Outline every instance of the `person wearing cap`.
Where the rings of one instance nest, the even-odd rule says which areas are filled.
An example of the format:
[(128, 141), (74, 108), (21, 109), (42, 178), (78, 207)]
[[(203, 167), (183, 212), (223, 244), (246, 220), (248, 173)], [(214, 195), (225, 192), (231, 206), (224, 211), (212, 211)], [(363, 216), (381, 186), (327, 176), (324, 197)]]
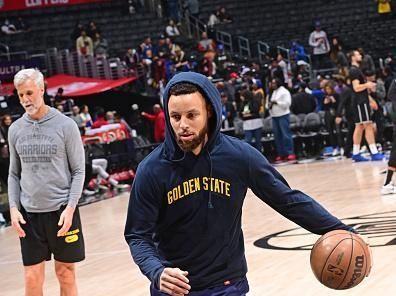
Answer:
[(315, 29), (310, 35), (309, 40), (309, 44), (313, 49), (313, 67), (316, 69), (322, 69), (327, 66), (326, 65), (326, 61), (328, 57), (328, 55), (330, 51), (330, 45), (327, 36), (326, 32), (321, 29), (321, 25), (319, 21), (316, 21), (314, 24)]

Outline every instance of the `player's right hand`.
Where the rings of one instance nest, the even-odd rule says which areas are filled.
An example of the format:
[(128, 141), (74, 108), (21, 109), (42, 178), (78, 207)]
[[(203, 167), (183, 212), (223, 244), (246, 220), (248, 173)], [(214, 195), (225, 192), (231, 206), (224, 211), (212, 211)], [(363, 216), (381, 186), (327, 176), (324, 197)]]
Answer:
[(15, 207), (13, 207), (11, 208), (10, 209), (11, 223), (13, 227), (16, 231), (19, 237), (21, 237), (21, 238), (26, 236), (25, 232), (22, 228), (20, 224), (20, 223), (25, 224), (26, 224), (26, 222), (23, 217), (19, 210)]
[(190, 288), (189, 281), (187, 277), (188, 273), (187, 271), (183, 271), (178, 268), (165, 268), (162, 273), (160, 277), (160, 281), (159, 285), (160, 291), (168, 294), (172, 296), (183, 296), (189, 293)]

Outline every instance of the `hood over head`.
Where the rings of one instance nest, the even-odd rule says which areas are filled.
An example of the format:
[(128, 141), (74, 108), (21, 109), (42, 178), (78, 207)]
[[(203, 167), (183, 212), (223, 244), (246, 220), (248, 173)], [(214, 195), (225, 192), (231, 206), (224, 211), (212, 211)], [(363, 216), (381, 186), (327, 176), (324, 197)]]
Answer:
[(166, 133), (164, 145), (165, 145), (165, 157), (170, 160), (175, 160), (183, 158), (184, 154), (176, 142), (176, 138), (171, 125), (168, 108), (168, 104), (170, 95), (169, 92), (171, 88), (177, 84), (184, 83), (189, 83), (198, 87), (201, 91), (206, 101), (212, 105), (215, 118), (214, 117), (215, 125), (210, 127), (213, 130), (209, 130), (209, 139), (204, 149), (210, 149), (211, 145), (214, 143), (220, 132), (221, 126), (221, 102), (220, 93), (212, 82), (205, 76), (201, 74), (193, 72), (183, 72), (175, 75), (168, 83), (165, 89), (163, 97), (163, 101), (166, 125)]

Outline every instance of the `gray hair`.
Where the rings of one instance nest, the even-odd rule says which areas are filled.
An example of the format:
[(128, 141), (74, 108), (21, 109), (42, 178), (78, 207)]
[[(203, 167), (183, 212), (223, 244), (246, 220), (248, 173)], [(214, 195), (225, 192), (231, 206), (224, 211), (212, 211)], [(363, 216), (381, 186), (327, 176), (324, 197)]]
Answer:
[(16, 88), (20, 85), (24, 83), (28, 80), (31, 80), (35, 82), (38, 87), (43, 88), (44, 88), (44, 77), (42, 73), (38, 70), (36, 69), (30, 68), (28, 69), (23, 69), (18, 72), (17, 73), (14, 77), (14, 85)]

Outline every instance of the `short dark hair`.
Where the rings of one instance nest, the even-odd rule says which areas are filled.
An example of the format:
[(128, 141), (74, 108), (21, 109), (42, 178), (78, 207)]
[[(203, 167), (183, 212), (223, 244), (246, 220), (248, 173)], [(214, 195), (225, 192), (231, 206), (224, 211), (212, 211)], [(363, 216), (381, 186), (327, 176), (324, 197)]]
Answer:
[(175, 85), (170, 88), (169, 93), (170, 97), (172, 95), (177, 96), (181, 95), (190, 94), (197, 92), (201, 93), (202, 96), (205, 97), (204, 94), (200, 88), (194, 84), (186, 82), (182, 82)]

